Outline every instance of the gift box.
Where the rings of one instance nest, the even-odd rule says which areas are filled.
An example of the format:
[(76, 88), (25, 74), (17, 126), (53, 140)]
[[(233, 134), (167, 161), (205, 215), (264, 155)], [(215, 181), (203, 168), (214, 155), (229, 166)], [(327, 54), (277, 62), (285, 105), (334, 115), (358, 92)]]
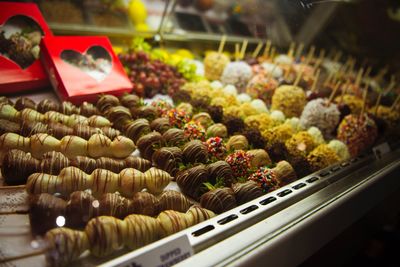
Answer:
[(108, 94), (119, 95), (132, 90), (132, 84), (127, 76), (121, 63), (113, 51), (110, 41), (107, 37), (67, 36), (53, 37), (44, 39), (41, 45), (42, 53), (41, 55), (43, 64), (49, 76), (50, 81), (53, 87), (61, 99), (70, 101), (76, 104), (80, 104), (84, 101), (88, 101), (92, 102), (97, 100), (99, 94)]
[(8, 93), (12, 93), (44, 87), (49, 85), (49, 80), (39, 58), (40, 50), (39, 44), (42, 38), (53, 36), (36, 4), (30, 3), (0, 2), (0, 93), (4, 94)]

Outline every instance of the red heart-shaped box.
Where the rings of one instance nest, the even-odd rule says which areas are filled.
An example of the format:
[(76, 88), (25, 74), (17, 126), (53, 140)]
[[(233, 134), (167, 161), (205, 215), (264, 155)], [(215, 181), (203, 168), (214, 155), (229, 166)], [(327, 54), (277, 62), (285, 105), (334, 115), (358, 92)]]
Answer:
[[(0, 54), (0, 93), (14, 93), (20, 91), (24, 91), (44, 87), (49, 85), (49, 81), (46, 73), (41, 63), (40, 59), (35, 60), (30, 66), (24, 69), (15, 62), (8, 58)], [(26, 17), (30, 20), (32, 20), (40, 27), (45, 38), (52, 35), (50, 30), (36, 4), (30, 3), (0, 2), (0, 25), (1, 27), (7, 23), (7, 21), (16, 16), (22, 16)]]
[[(132, 90), (132, 84), (127, 76), (121, 63), (113, 51), (111, 43), (107, 37), (73, 36), (55, 36), (43, 39), (41, 46), (41, 56), (43, 64), (48, 74), (51, 84), (59, 96), (63, 100), (67, 100), (76, 104), (79, 104), (85, 101), (92, 102), (96, 101), (99, 94), (108, 94), (119, 95)], [(82, 61), (82, 55), (89, 55), (91, 50), (92, 52), (94, 47), (100, 47), (102, 51), (108, 53), (107, 58), (111, 60), (111, 68), (106, 71), (100, 79), (96, 79), (72, 63), (65, 60), (65, 54), (70, 54), (72, 58), (75, 55), (81, 55), (78, 59)]]

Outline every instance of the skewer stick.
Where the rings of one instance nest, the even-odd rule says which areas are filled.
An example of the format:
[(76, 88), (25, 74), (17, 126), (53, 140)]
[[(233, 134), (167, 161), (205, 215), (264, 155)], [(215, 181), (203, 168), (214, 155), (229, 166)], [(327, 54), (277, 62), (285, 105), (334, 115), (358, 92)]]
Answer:
[(362, 117), (365, 111), (366, 105), (367, 96), (368, 92), (368, 88), (369, 84), (367, 82), (364, 88), (363, 97), (363, 103), (362, 108), (360, 113), (360, 117)]
[(264, 44), (260, 41), (254, 51), (252, 55), (253, 58), (256, 58), (259, 54), (262, 48), (263, 45)]
[(223, 35), (220, 42), (218, 50), (218, 54), (222, 54), (222, 52), (223, 52), (227, 36), (226, 38), (226, 35)]
[(271, 59), (275, 58), (276, 48), (274, 47), (272, 47), (270, 53), (270, 58), (273, 58)]
[(314, 55), (316, 47), (315, 49), (315, 46), (311, 46), (311, 47), (307, 56), (306, 60), (304, 64), (307, 65), (309, 65)]
[(239, 53), (239, 44), (236, 43), (235, 46), (235, 61), (238, 61), (240, 56)]
[(21, 255), (6, 257), (0, 259), (0, 264), (12, 261), (14, 261), (22, 259), (36, 256), (45, 254), (47, 250), (48, 249), (43, 249), (41, 250), (32, 252)]
[(342, 88), (341, 92), (341, 96), (338, 104), (344, 103), (343, 102), (344, 98), (344, 96), (346, 93), (350, 85), (350, 81), (348, 79), (346, 83)]
[(293, 57), (296, 44), (294, 43), (296, 42), (291, 42), (287, 55), (290, 57)]
[(400, 100), (400, 94), (399, 94), (396, 99), (392, 105), (390, 109), (390, 112), (392, 112), (397, 105)]
[(300, 59), (303, 52), (304, 47), (304, 43), (301, 42), (298, 47), (296, 51), (295, 57), (296, 59)]
[(26, 186), (24, 185), (17, 185), (13, 186), (0, 186), (0, 190), (4, 190), (17, 189), (25, 189)]
[(339, 50), (339, 51), (336, 52), (333, 59), (334, 62), (338, 62), (342, 56), (342, 54), (343, 52)]
[(374, 110), (374, 115), (376, 116), (378, 112), (378, 110), (382, 96), (383, 92), (383, 90), (381, 91), (380, 92), (377, 99)]
[(320, 73), (320, 69), (317, 69), (316, 72), (315, 78), (312, 85), (311, 90), (311, 92), (315, 92), (317, 84), (319, 79)]
[(304, 68), (300, 68), (302, 69), (299, 71), (297, 76), (293, 85), (295, 87), (297, 87), (302, 77), (304, 70)]
[(391, 75), (391, 80), (389, 86), (388, 85), (387, 89), (384, 90), (384, 93), (385, 95), (389, 93), (394, 88), (396, 83), (395, 78), (395, 76), (393, 75)]
[(338, 90), (341, 85), (341, 83), (339, 80), (335, 85), (334, 89), (331, 94), (328, 100), (328, 105), (332, 102), (334, 97), (336, 94)]
[(324, 60), (325, 58), (325, 53), (326, 53), (325, 49), (321, 49), (319, 56), (315, 64), (314, 68), (317, 69), (318, 69)]
[(359, 87), (363, 76), (363, 72), (364, 70), (362, 67), (358, 72), (356, 77), (355, 84), (356, 87)]
[(248, 43), (248, 41), (246, 38), (243, 42), (240, 53), (240, 60), (244, 60), (242, 59), (244, 58)]
[(271, 40), (267, 40), (265, 49), (264, 50), (263, 55), (264, 57), (268, 57), (269, 55), (269, 54), (271, 47), (272, 43)]
[(365, 72), (364, 75), (364, 79), (370, 78), (369, 77), (370, 74), (372, 69), (371, 66), (368, 66), (368, 67)]

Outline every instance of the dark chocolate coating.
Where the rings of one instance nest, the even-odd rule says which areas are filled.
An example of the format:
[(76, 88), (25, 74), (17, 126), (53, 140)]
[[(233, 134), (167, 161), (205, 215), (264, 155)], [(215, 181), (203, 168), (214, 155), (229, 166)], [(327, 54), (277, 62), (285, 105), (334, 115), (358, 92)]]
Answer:
[(58, 227), (56, 223), (57, 216), (65, 216), (66, 202), (62, 199), (58, 198), (46, 193), (42, 194), (30, 196), (29, 202), (30, 208), (29, 216), (31, 228), (34, 233), (42, 235), (46, 233), (50, 229)]
[(123, 197), (118, 194), (112, 193), (108, 193), (103, 195), (102, 196), (99, 200), (99, 204), (98, 213), (99, 216), (105, 215), (106, 216), (112, 216), (117, 218), (122, 219), (128, 215), (134, 213), (134, 211), (133, 206), (131, 201)]
[(234, 191), (230, 188), (225, 187), (223, 188), (218, 188), (210, 191), (206, 193), (201, 196), (200, 201), (201, 207), (205, 208), (219, 214), (234, 208), (237, 206), (236, 201), (234, 194)]
[(173, 147), (173, 146), (180, 147), (182, 146), (188, 141), (184, 134), (184, 131), (180, 129), (174, 128), (172, 128), (163, 133), (163, 139), (166, 146)]
[(99, 111), (104, 114), (109, 108), (120, 105), (119, 99), (116, 97), (112, 95), (102, 95), (98, 100), (96, 106)]
[(95, 115), (100, 115), (100, 114), (97, 108), (91, 103), (84, 102), (80, 107), (80, 115), (82, 115), (88, 117)]
[(115, 127), (119, 130), (123, 130), (126, 125), (133, 120), (130, 111), (126, 107), (120, 106), (115, 106), (113, 107), (109, 107), (105, 113), (104, 112), (105, 115), (109, 120), (113, 122), (114, 127)]
[(0, 119), (0, 135), (1, 135), (5, 133), (20, 133), (20, 125), (17, 123), (9, 121), (4, 119)]
[(162, 134), (166, 132), (167, 130), (171, 128), (168, 118), (157, 118), (150, 123), (150, 127), (152, 131), (156, 131)]
[(58, 111), (59, 109), (59, 105), (56, 103), (48, 99), (42, 99), (37, 105), (36, 110), (39, 112), (44, 114), (45, 113), (49, 111)]
[(208, 152), (207, 148), (205, 144), (199, 140), (193, 140), (185, 144), (182, 151), (183, 151), (183, 159), (185, 164), (206, 163), (208, 159)]
[(153, 195), (147, 192), (137, 192), (132, 197), (134, 213), (137, 214), (141, 214), (149, 216), (156, 216), (160, 211), (160, 204), (157, 198)]
[(204, 185), (203, 185), (208, 179), (208, 173), (205, 165), (201, 164), (183, 171), (179, 172), (176, 178), (177, 183), (183, 193), (193, 198), (194, 199), (198, 200), (202, 193)]
[(265, 149), (273, 162), (277, 162), (283, 160), (285, 160), (287, 157), (287, 153), (288, 155), (287, 149), (284, 143), (280, 142), (276, 142), (276, 143), (269, 145), (267, 145)]
[[(97, 161), (96, 159), (90, 158), (83, 156), (77, 156), (72, 159), (71, 160), (71, 165), (76, 167), (80, 169), (86, 173), (91, 173), (96, 169), (97, 165)], [(101, 159), (100, 157), (99, 159)]]
[(14, 149), (7, 152), (4, 157), (1, 168), (1, 172), (3, 177), (8, 185), (18, 185), (26, 183), (28, 176), (33, 173), (38, 169), (39, 161), (32, 161), (32, 155), (19, 150)]
[(150, 126), (148, 120), (144, 119), (138, 119), (136, 120), (131, 122), (127, 124), (124, 130), (125, 135), (136, 143), (139, 138), (144, 135), (150, 132)]
[(151, 106), (142, 106), (135, 108), (131, 108), (130, 110), (134, 118), (144, 118), (150, 121), (151, 121), (157, 118), (158, 116), (157, 110), (155, 107)]
[(166, 210), (173, 210), (185, 213), (189, 208), (191, 205), (191, 203), (189, 199), (181, 193), (173, 190), (166, 190), (161, 194), (159, 198), (160, 204), (160, 209), (161, 211)]
[(252, 181), (248, 181), (244, 183), (236, 183), (232, 185), (232, 188), (234, 192), (237, 204), (240, 205), (262, 196), (264, 194), (262, 190), (257, 184), (256, 182)]
[(25, 108), (36, 109), (36, 104), (32, 99), (25, 97), (19, 97), (16, 101), (14, 106), (16, 110), (20, 111), (24, 109)]
[(73, 134), (78, 136), (86, 140), (87, 140), (94, 134), (98, 133), (102, 133), (102, 131), (98, 128), (87, 126), (89, 125), (76, 124), (73, 128)]
[(181, 149), (177, 147), (164, 147), (155, 151), (152, 156), (152, 161), (154, 165), (154, 166), (167, 172), (172, 176), (175, 177), (179, 170), (180, 164), (184, 163), (183, 162), (183, 154)]
[(140, 152), (141, 156), (142, 157), (148, 160), (151, 160), (152, 158), (153, 153), (162, 146), (163, 140), (161, 134), (157, 132), (151, 132), (139, 138), (137, 142), (137, 146)]
[(120, 97), (120, 101), (122, 105), (128, 108), (132, 108), (137, 107), (140, 105), (140, 98), (136, 95), (130, 94), (126, 94)]
[(68, 115), (76, 114), (80, 114), (80, 108), (79, 108), (70, 102), (66, 101), (63, 101), (59, 107), (58, 110), (58, 112)]
[(98, 216), (99, 210), (100, 202), (93, 197), (90, 193), (83, 191), (78, 191), (71, 193), (69, 203), (67, 204), (65, 213), (67, 218), (66, 225), (73, 228), (85, 226), (88, 221), (92, 218)]
[(225, 161), (218, 161), (213, 163), (212, 163), (207, 166), (207, 170), (209, 177), (209, 183), (214, 184), (219, 180), (223, 179), (221, 180), (224, 182), (224, 186), (230, 187), (232, 183), (234, 180), (234, 176), (231, 168), (229, 164)]

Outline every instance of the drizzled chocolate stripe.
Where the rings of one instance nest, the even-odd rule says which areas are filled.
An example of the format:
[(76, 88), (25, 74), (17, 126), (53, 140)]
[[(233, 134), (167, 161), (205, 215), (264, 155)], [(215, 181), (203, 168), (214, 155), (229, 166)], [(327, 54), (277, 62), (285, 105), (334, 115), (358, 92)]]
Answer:
[(27, 152), (31, 152), (34, 157), (39, 158), (46, 152), (55, 151), (61, 152), (70, 159), (76, 156), (80, 156), (103, 157), (101, 156), (111, 157), (124, 158), (130, 155), (134, 151), (135, 146), (131, 139), (121, 136), (116, 137), (112, 142), (107, 136), (99, 134), (95, 134), (90, 137), (88, 141), (76, 136), (65, 136), (59, 140), (47, 134), (41, 133), (26, 137), (13, 133), (7, 133), (0, 136), (0, 151), (6, 151), (12, 149), (19, 149)]
[(202, 195), (200, 199), (201, 206), (214, 212), (218, 214), (222, 213), (236, 207), (237, 206), (236, 201), (233, 190), (230, 188), (224, 187), (226, 188), (218, 188), (210, 191)]
[(2, 104), (0, 107), (0, 118), (5, 119), (16, 122), (25, 121), (33, 121), (47, 123), (52, 122), (61, 123), (70, 127), (73, 127), (74, 125), (81, 124), (98, 127), (111, 127), (111, 122), (105, 118), (97, 115), (93, 115), (88, 118), (84, 116), (75, 114), (70, 115), (66, 115), (55, 111), (48, 111), (43, 114), (35, 110), (29, 108), (25, 108), (20, 111), (17, 110), (12, 106), (8, 104)]
[(38, 234), (42, 234), (51, 229), (57, 227), (56, 218), (63, 215), (66, 219), (66, 227), (77, 228), (84, 227), (90, 219), (99, 216), (110, 216), (122, 219), (130, 214), (140, 214), (150, 216), (155, 216), (165, 210), (173, 210), (181, 212), (186, 212), (192, 204), (187, 197), (176, 191), (167, 190), (158, 198), (147, 192), (138, 192), (133, 195), (132, 199), (125, 198), (117, 193), (109, 193), (102, 195), (98, 200), (88, 192), (84, 191), (76, 191), (71, 194), (69, 201), (64, 200), (58, 197), (46, 193), (30, 196), (30, 219), (32, 230)]
[[(103, 216), (90, 220), (84, 231), (78, 231), (65, 228), (56, 228), (46, 233), (45, 238), (50, 245), (48, 253), (48, 260), (55, 266), (63, 266), (77, 259), (85, 250), (89, 249), (94, 256), (101, 257), (107, 256), (125, 246), (131, 249), (135, 249), (153, 242), (162, 237), (172, 234), (205, 220), (215, 216), (213, 212), (197, 207), (192, 207), (188, 212), (184, 213), (168, 210), (159, 214), (157, 218), (154, 218), (143, 215), (129, 215), (123, 221), (113, 217)], [(202, 214), (201, 216), (193, 215), (194, 214)]]
[(28, 193), (33, 194), (48, 193), (52, 194), (57, 193), (66, 197), (74, 191), (90, 189), (96, 197), (105, 193), (112, 193), (118, 191), (123, 195), (130, 197), (135, 193), (147, 188), (149, 192), (156, 193), (161, 193), (171, 180), (171, 176), (167, 172), (153, 167), (144, 173), (132, 168), (123, 169), (119, 174), (103, 169), (96, 169), (91, 174), (87, 174), (79, 169), (71, 166), (61, 170), (59, 176), (41, 173), (35, 173), (29, 176), (26, 187)]

